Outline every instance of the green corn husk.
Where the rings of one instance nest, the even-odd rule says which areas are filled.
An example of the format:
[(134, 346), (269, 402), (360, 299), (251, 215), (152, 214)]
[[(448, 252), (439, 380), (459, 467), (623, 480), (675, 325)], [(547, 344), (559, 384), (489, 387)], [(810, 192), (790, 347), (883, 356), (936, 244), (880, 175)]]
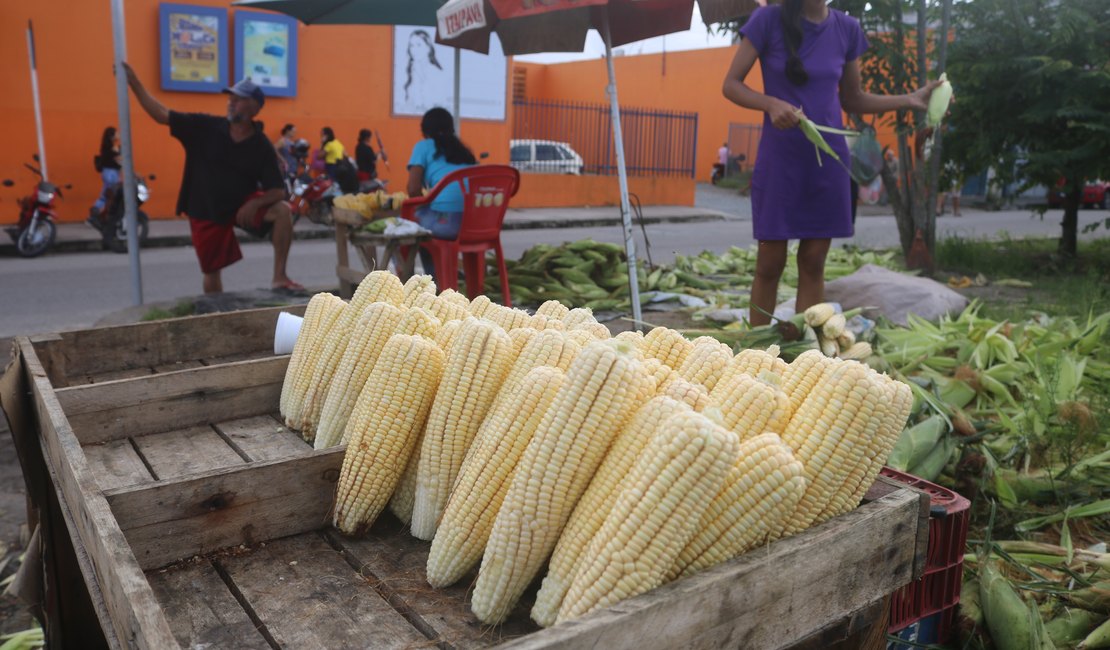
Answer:
[(1051, 640), (1058, 646), (1069, 647), (1082, 640), (1095, 628), (1104, 617), (1100, 614), (1077, 608), (1066, 608), (1052, 620), (1046, 624), (1046, 630)]
[(822, 163), (820, 153), (823, 151), (843, 166), (846, 166), (838, 155), (825, 140), (821, 132), (843, 135), (859, 136), (858, 132), (819, 125), (808, 118), (799, 110), (797, 114), (799, 121), (799, 127), (805, 136), (815, 147), (815, 154), (820, 167)]
[(1042, 517), (1037, 517), (1024, 520), (1015, 525), (1015, 529), (1019, 532), (1029, 532), (1040, 528), (1046, 525), (1072, 519), (1088, 517), (1104, 517), (1110, 514), (1110, 498), (1094, 502), (1070, 507), (1062, 512)]
[(952, 436), (944, 435), (939, 442), (920, 463), (910, 466), (909, 473), (929, 481), (935, 481), (946, 467), (958, 445)]
[(950, 104), (953, 93), (951, 85), (948, 81), (946, 73), (942, 73), (939, 78), (942, 83), (933, 90), (930, 96), (926, 118), (926, 125), (934, 128), (942, 122)]
[(1109, 618), (1090, 633), (1077, 647), (1077, 650), (1092, 650), (1100, 648), (1110, 648), (1110, 620)]
[(980, 596), (985, 619), (992, 639), (999, 650), (1030, 650), (1035, 647), (1035, 632), (1029, 609), (1007, 579), (998, 572), (989, 562), (980, 563)]
[(28, 650), (44, 647), (45, 643), (44, 633), (41, 627), (35, 627), (25, 630), (0, 636), (0, 641), (4, 641), (0, 646), (0, 650)]
[(1088, 587), (1070, 592), (1067, 596), (1068, 601), (1075, 606), (1080, 608), (1099, 612), (1105, 615), (1110, 613), (1110, 580), (1095, 583)]
[(896, 444), (887, 461), (888, 466), (901, 471), (905, 471), (925, 460), (947, 432), (948, 428), (943, 418), (939, 415), (933, 415), (919, 423), (902, 431)]
[(958, 608), (957, 628), (961, 647), (968, 647), (973, 638), (982, 638), (985, 634), (985, 621), (980, 599), (980, 582), (976, 579), (972, 578), (964, 581), (962, 585)]

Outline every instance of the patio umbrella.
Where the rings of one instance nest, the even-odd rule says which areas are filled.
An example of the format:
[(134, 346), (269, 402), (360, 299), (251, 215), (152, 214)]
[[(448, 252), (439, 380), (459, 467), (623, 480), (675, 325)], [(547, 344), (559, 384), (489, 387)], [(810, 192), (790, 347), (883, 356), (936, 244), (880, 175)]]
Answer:
[[(446, 0), (239, 0), (231, 4), (237, 7), (275, 11), (295, 18), (307, 25), (413, 25), (434, 27), (436, 23), (436, 12)], [(460, 124), (460, 85), (461, 65), (460, 52), (456, 48), (454, 60), (454, 102), (453, 111), (457, 132)]]
[(437, 40), (444, 44), (488, 53), (489, 36), (496, 31), (506, 55), (558, 51), (583, 51), (587, 30), (596, 28), (604, 41), (609, 83), (606, 90), (609, 98), (618, 176), (622, 221), (628, 266), (630, 295), (633, 317), (638, 330), (642, 321), (636, 263), (636, 253), (631, 222), (626, 168), (614, 69), (611, 47), (687, 29), (690, 25), (694, 0), (544, 0), (540, 2), (522, 2), (518, 0), (450, 0), (437, 13)]

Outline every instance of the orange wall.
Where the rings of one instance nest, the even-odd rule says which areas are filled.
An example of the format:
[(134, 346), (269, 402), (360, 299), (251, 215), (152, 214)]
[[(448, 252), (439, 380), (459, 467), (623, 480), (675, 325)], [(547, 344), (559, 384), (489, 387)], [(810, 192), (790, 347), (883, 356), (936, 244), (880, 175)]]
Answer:
[[(696, 160), (696, 178), (700, 181), (708, 181), (718, 148), (728, 138), (729, 123), (762, 124), (762, 113), (737, 106), (722, 97), (721, 86), (735, 52), (735, 46), (688, 51), (620, 57), (614, 59), (619, 101), (624, 106), (698, 112), (698, 130)], [(604, 90), (607, 83), (607, 72), (604, 58), (585, 61), (548, 65), (541, 65), (516, 62), (513, 67), (527, 69), (526, 95), (529, 100), (569, 100), (595, 102), (608, 102)], [(757, 63), (747, 80), (755, 89), (763, 90), (761, 69)], [(894, 144), (894, 136), (889, 129), (880, 129), (878, 136), (882, 144)]]
[[(616, 206), (619, 202), (618, 178), (614, 176), (527, 174), (521, 174), (521, 188), (511, 201), (512, 208)], [(690, 206), (694, 205), (695, 184), (688, 178), (649, 177), (635, 176), (629, 178), (629, 192), (637, 195), (642, 205), (679, 205)]]
[[(81, 221), (100, 190), (100, 180), (92, 165), (103, 127), (116, 124), (115, 84), (111, 73), (113, 57), (112, 30), (108, 0), (37, 0), (33, 2), (0, 2), (0, 140), (4, 145), (0, 176), (18, 181), (16, 188), (0, 188), (0, 223), (14, 221), (15, 215), (10, 199), (26, 192), (32, 177), (21, 165), (37, 149), (25, 32), (28, 18), (34, 21), (47, 156), (51, 180), (74, 185), (59, 207), (63, 221)], [(365, 127), (381, 131), (393, 168), (378, 167), (394, 189), (404, 189), (407, 156), (420, 137), (418, 117), (391, 118), (391, 28), (376, 26), (300, 26), (298, 96), (294, 98), (269, 98), (260, 116), (271, 139), (276, 139), (282, 123), (296, 123), (299, 135), (316, 146), (320, 127), (329, 125), (352, 153), (358, 130)], [(158, 0), (126, 0), (127, 57), (142, 80), (158, 99), (172, 109), (223, 114), (227, 103), (222, 95), (159, 90)], [(146, 210), (153, 217), (171, 217), (179, 186), (184, 155), (180, 144), (169, 135), (168, 129), (151, 121), (133, 99), (131, 105), (136, 170), (143, 174), (157, 174)], [(507, 162), (511, 107), (506, 122), (463, 121), (461, 136), (475, 152), (490, 152), (487, 162)], [(228, 8), (227, 0), (188, 0), (192, 3)], [(233, 24), (234, 10), (229, 9), (229, 30)]]

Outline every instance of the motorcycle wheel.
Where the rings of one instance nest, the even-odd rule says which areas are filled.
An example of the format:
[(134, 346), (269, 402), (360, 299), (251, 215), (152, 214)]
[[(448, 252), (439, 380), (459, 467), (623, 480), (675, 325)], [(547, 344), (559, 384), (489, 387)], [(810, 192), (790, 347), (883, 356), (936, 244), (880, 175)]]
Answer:
[(34, 229), (30, 227), (22, 231), (17, 238), (16, 247), (20, 256), (27, 258), (37, 257), (49, 249), (55, 241), (56, 233), (56, 225), (50, 219), (41, 219)]
[[(113, 235), (110, 246), (113, 251), (119, 253), (123, 253), (127, 252), (127, 236), (125, 220), (121, 218), (116, 221)], [(145, 212), (140, 210), (137, 214), (138, 231), (140, 247), (146, 242), (149, 232), (149, 219)]]

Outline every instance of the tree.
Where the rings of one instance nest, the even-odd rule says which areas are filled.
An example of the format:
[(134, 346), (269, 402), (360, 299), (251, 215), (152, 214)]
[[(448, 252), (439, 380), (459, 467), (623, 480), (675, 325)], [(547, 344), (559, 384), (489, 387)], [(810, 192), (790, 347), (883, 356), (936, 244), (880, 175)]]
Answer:
[(1105, 0), (977, 0), (959, 5), (956, 20), (958, 35), (949, 55), (949, 76), (953, 81), (957, 100), (950, 123), (959, 136), (950, 138), (951, 155), (967, 168), (995, 168), (1001, 182), (1054, 187), (1061, 178), (1065, 181), (1065, 207), (1059, 251), (1066, 258), (1076, 257), (1078, 209), (1085, 179), (1110, 176), (1110, 3)]

